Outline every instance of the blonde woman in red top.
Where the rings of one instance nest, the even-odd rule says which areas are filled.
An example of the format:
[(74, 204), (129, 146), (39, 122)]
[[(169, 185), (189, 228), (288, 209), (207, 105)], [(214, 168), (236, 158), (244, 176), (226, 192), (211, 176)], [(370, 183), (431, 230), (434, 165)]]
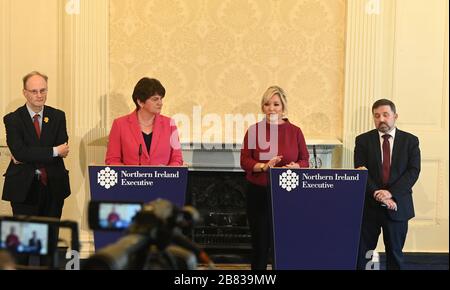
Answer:
[(252, 259), (251, 264), (252, 270), (266, 270), (270, 248), (273, 244), (272, 237), (272, 221), (271, 202), (268, 172), (270, 167), (301, 168), (309, 168), (309, 157), (304, 136), (300, 128), (290, 122), (287, 118), (287, 99), (284, 90), (277, 86), (271, 86), (265, 92), (261, 101), (261, 110), (266, 115), (262, 121), (251, 126), (246, 133), (242, 147), (240, 161), (242, 169), (246, 172), (246, 178), (248, 182), (247, 191), (247, 214), (252, 236)]

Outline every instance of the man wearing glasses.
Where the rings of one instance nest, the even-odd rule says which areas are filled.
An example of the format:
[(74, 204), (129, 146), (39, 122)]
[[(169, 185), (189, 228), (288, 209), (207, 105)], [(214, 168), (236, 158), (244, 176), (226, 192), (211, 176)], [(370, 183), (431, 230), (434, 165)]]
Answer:
[(68, 139), (65, 115), (63, 111), (45, 105), (48, 89), (47, 84), (48, 76), (34, 70), (23, 78), (23, 94), (26, 99), (26, 104), (15, 111), (4, 116), (4, 122), (6, 130), (6, 141), (12, 155), (10, 163), (6, 171), (2, 199), (11, 202), (13, 215), (28, 215), (60, 218), (65, 198), (70, 194), (69, 176), (64, 164), (63, 160), (69, 153)]

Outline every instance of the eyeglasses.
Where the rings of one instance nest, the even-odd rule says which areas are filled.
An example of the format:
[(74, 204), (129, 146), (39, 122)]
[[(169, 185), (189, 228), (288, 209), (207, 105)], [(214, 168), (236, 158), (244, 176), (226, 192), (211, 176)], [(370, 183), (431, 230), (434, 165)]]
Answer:
[(44, 88), (39, 90), (34, 89), (36, 90), (32, 90), (24, 89), (27, 91), (36, 96), (39, 92), (42, 95), (46, 95), (48, 91), (48, 89), (47, 88)]

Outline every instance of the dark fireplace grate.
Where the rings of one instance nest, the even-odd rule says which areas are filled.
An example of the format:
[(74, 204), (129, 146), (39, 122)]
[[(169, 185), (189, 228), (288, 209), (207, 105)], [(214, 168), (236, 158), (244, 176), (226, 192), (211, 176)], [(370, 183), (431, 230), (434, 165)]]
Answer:
[(189, 171), (187, 202), (198, 209), (203, 220), (193, 228), (193, 241), (206, 249), (221, 249), (225, 252), (235, 249), (250, 249), (250, 233), (246, 213), (245, 186), (245, 176), (243, 172), (222, 172), (200, 171)]

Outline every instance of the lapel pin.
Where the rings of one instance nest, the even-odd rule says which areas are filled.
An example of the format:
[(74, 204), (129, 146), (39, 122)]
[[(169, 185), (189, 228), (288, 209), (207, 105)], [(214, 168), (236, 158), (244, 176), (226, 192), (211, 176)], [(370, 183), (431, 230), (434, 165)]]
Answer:
[(50, 122), (49, 121), (49, 118), (48, 117), (44, 117), (43, 121), (46, 123)]

